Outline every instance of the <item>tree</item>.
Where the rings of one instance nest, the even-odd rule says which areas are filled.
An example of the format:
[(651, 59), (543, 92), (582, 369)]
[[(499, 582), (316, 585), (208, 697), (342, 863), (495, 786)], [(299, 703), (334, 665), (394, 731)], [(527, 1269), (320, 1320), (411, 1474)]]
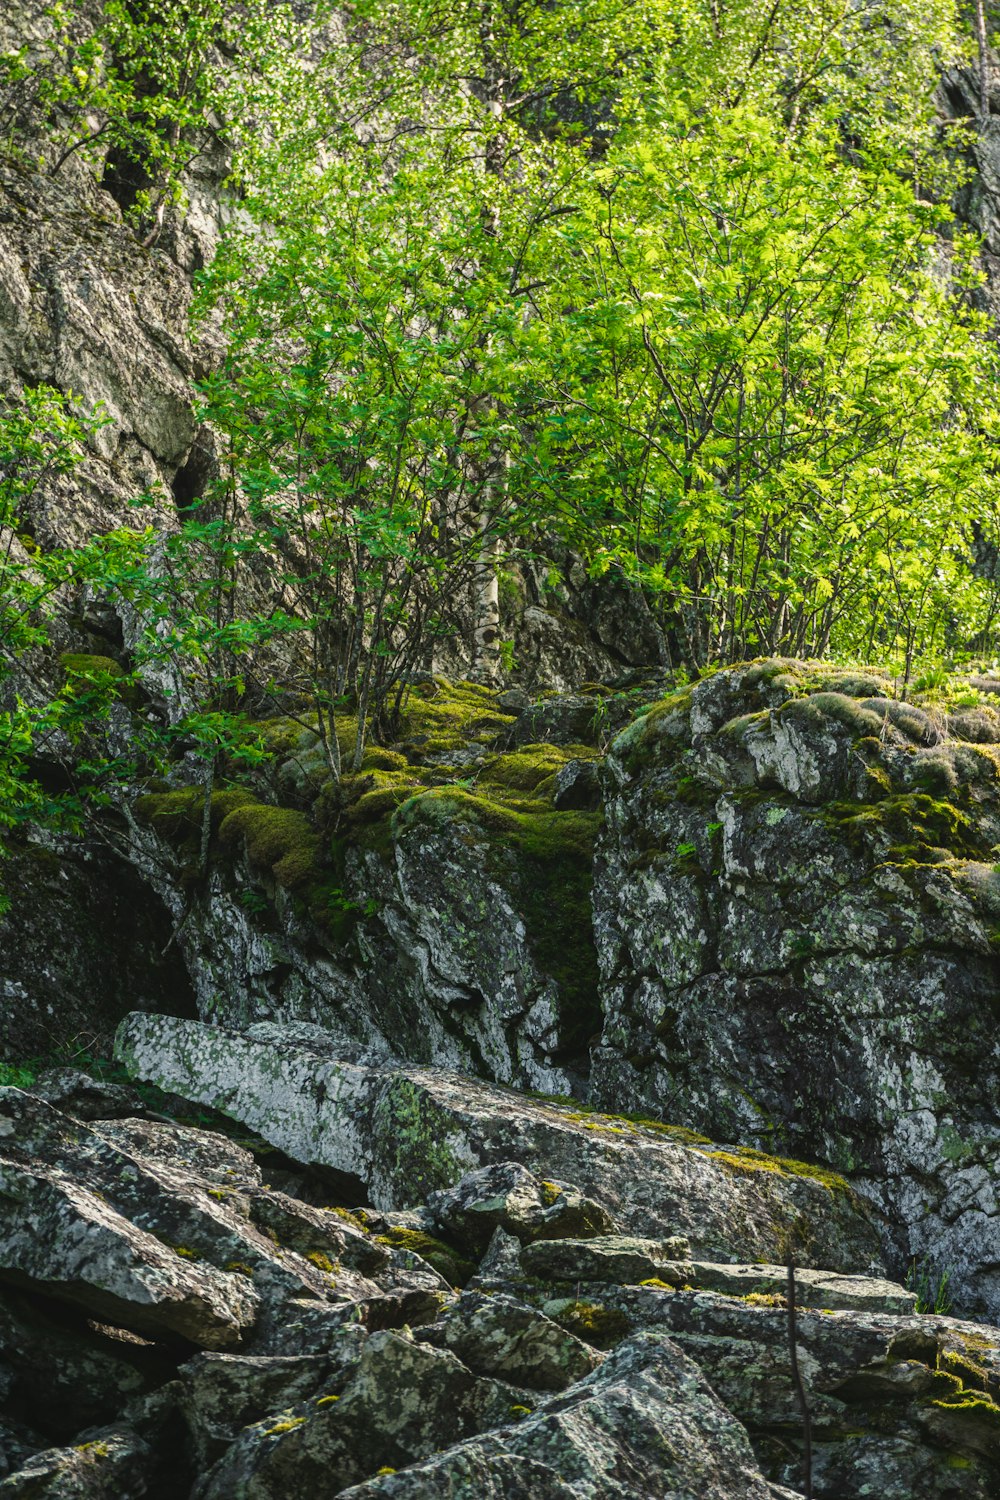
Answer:
[(712, 115), (678, 110), (662, 127), (610, 153), (601, 170), (603, 202), (579, 231), (580, 282), (559, 387), (575, 414), (571, 451), (579, 478), (579, 513), (589, 515), (591, 548), (600, 565), (614, 561), (658, 591), (687, 662), (696, 667), (762, 653), (875, 655), (900, 651), (908, 668), (921, 642), (974, 636), (989, 602), (989, 587), (968, 569), (973, 523), (995, 527), (996, 353), (987, 324), (961, 296), (977, 279), (974, 244), (954, 234), (945, 273), (936, 234), (947, 213), (916, 197), (912, 185), (880, 159), (845, 158), (838, 134), (818, 122), (792, 139), (776, 119), (742, 108)]

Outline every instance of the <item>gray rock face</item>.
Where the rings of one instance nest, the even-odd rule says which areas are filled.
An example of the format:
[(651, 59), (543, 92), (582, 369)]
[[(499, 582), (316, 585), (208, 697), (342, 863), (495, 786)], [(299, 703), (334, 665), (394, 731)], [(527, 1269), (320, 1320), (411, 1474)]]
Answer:
[(719, 1403), (696, 1367), (666, 1337), (646, 1332), (621, 1345), (594, 1373), (511, 1428), (463, 1444), (429, 1463), (418, 1465), (401, 1474), (377, 1478), (345, 1492), (345, 1499), (427, 1500), (449, 1494), (459, 1500), (542, 1497), (561, 1500), (585, 1496), (589, 1500), (643, 1500), (652, 1495), (669, 1495), (677, 1500), (770, 1500), (768, 1488), (757, 1466), (744, 1430)]
[(0, 1054), (10, 1059), (41, 1056), (86, 1034), (105, 1047), (121, 1017), (131, 1008), (168, 1009), (179, 1015), (195, 1015), (195, 1002), (187, 971), (175, 948), (166, 949), (171, 931), (167, 911), (153, 891), (141, 885), (122, 863), (92, 850), (83, 853), (29, 845), (4, 862), (4, 890), (15, 897), (9, 910), (0, 917)]
[(430, 1194), (427, 1208), (436, 1223), (473, 1249), (483, 1250), (498, 1228), (526, 1243), (539, 1238), (584, 1237), (613, 1233), (616, 1226), (613, 1218), (598, 1202), (586, 1198), (569, 1184), (542, 1181), (518, 1162), (504, 1162), (468, 1173), (451, 1189)]
[(985, 705), (950, 712), (894, 701), (886, 679), (780, 662), (723, 671), (666, 701), (617, 738), (607, 762), (607, 819), (598, 856), (594, 906), (605, 1010), (604, 1034), (594, 1054), (593, 1090), (598, 1101), (654, 1112), (669, 1098), (672, 1118), (716, 1137), (819, 1157), (852, 1173), (894, 1226), (897, 1264), (912, 1254), (952, 1270), (953, 1288), (967, 1309), (1000, 1310), (1000, 1215), (997, 1208), (995, 1103), (1000, 1087), (995, 936), (1000, 897), (993, 845), (1000, 841), (1000, 785), (993, 745), (1000, 740), (1000, 715)]
[(475, 1373), (495, 1376), (515, 1385), (542, 1390), (561, 1390), (593, 1371), (600, 1358), (589, 1346), (534, 1309), (507, 1295), (465, 1292), (439, 1321), (416, 1334), (419, 1340), (452, 1350)]
[(638, 1283), (647, 1279), (657, 1279), (678, 1287), (688, 1283), (693, 1268), (686, 1259), (690, 1249), (687, 1239), (680, 1237), (656, 1240), (610, 1235), (593, 1241), (547, 1240), (530, 1245), (521, 1253), (521, 1262), (526, 1272), (553, 1281), (605, 1281), (617, 1283)]
[(542, 1179), (574, 1183), (630, 1232), (646, 1236), (682, 1232), (705, 1259), (773, 1259), (784, 1232), (808, 1217), (814, 1228), (810, 1256), (826, 1266), (852, 1271), (878, 1260), (876, 1232), (845, 1183), (788, 1172), (772, 1160), (763, 1171), (759, 1161), (679, 1143), (668, 1132), (519, 1097), (460, 1076), (428, 1069), (364, 1067), (340, 1062), (317, 1041), (308, 1049), (277, 1027), (255, 1028), (253, 1035), (240, 1035), (192, 1022), (135, 1014), (121, 1025), (117, 1052), (132, 1074), (232, 1114), (298, 1159), (323, 1163), (361, 1178), (377, 1207), (403, 1206), (458, 1183), (470, 1168), (517, 1160)]

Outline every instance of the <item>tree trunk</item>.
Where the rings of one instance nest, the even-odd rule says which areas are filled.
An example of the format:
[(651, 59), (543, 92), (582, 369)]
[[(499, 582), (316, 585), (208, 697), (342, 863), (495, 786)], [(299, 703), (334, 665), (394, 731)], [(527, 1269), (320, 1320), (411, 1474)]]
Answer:
[(991, 72), (984, 0), (975, 0), (975, 22), (978, 53), (979, 73), (980, 114), (983, 119), (988, 118), (990, 112), (989, 99), (990, 94)]

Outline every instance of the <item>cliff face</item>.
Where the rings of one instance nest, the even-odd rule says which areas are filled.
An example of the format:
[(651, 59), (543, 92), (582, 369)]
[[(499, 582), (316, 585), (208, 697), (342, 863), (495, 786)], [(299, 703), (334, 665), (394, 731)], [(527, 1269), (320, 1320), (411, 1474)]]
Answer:
[[(375, 747), (337, 790), (310, 722), (269, 719), (265, 766), (213, 794), (203, 863), (204, 794), (189, 763), (132, 795), (85, 838), (32, 838), (5, 866), (12, 908), (0, 923), (0, 1047), (15, 1087), (0, 1092), (0, 1493), (56, 1496), (403, 1495), (776, 1497), (807, 1487), (801, 1400), (814, 1412), (813, 1494), (991, 1497), (1000, 1482), (1000, 1332), (943, 1316), (949, 1295), (960, 1312), (1000, 1320), (996, 1178), (1000, 893), (1000, 683), (957, 683), (902, 704), (890, 679), (791, 662), (754, 663), (675, 689), (643, 602), (619, 580), (590, 581), (578, 559), (553, 546), (548, 560), (514, 570), (503, 603), (516, 666), (504, 691), (462, 681), (465, 647), (415, 684), (393, 745)], [(0, 159), (0, 395), (45, 383), (105, 411), (81, 465), (34, 490), (15, 547), (45, 551), (129, 524), (169, 532), (213, 471), (215, 444), (197, 417), (193, 382), (220, 357), (215, 334), (188, 332), (193, 273), (209, 258), (227, 205), (221, 152), (199, 158), (187, 206), (147, 249), (123, 219), (113, 173), (55, 161), (37, 118), (20, 157)], [(135, 621), (112, 600), (84, 589), (64, 601), (51, 641), (4, 690), (29, 694), (57, 681), (67, 652), (128, 664)], [(115, 1024), (132, 1011), (119, 1036), (120, 1064), (144, 1089), (63, 1073), (34, 1080), (32, 1060), (59, 1050), (107, 1053)], [(993, 125), (985, 124), (965, 208), (995, 258)], [(149, 679), (145, 701), (118, 704), (110, 732), (126, 745), (141, 714), (170, 714), (162, 682)], [(798, 1377), (788, 1362), (787, 1258), (798, 1270)], [(942, 96), (959, 115), (975, 81), (955, 73)], [(0, 19), (9, 46), (34, 24), (28, 9)], [(921, 1301), (895, 1281), (913, 1261)]]

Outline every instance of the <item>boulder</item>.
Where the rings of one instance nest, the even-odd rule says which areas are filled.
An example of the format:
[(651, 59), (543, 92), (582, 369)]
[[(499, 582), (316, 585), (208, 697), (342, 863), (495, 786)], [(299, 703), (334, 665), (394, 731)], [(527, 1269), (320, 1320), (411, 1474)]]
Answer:
[(521, 1253), (521, 1263), (527, 1275), (553, 1281), (605, 1281), (617, 1283), (638, 1283), (647, 1279), (657, 1279), (678, 1287), (690, 1282), (692, 1268), (689, 1261), (689, 1242), (682, 1237), (655, 1240), (624, 1236), (606, 1236), (596, 1240), (545, 1240), (528, 1245)]
[(194, 1500), (231, 1500), (235, 1494), (250, 1500), (283, 1500), (292, 1493), (336, 1493), (385, 1467), (400, 1468), (468, 1435), (506, 1420), (521, 1397), (516, 1389), (473, 1374), (454, 1354), (389, 1331), (370, 1335), (345, 1380), (335, 1381), (322, 1396), (245, 1429), (221, 1460), (195, 1489)]
[(342, 1500), (435, 1500), (446, 1495), (456, 1500), (566, 1500), (585, 1495), (590, 1500), (642, 1500), (669, 1495), (672, 1500), (771, 1500), (769, 1489), (757, 1465), (744, 1429), (720, 1403), (694, 1364), (661, 1333), (643, 1333), (621, 1345), (596, 1371), (512, 1426), (470, 1440), (404, 1472), (377, 1477), (344, 1492)]
[(503, 1162), (468, 1173), (452, 1188), (430, 1194), (427, 1206), (436, 1223), (472, 1248), (482, 1251), (498, 1227), (526, 1242), (539, 1238), (587, 1237), (614, 1232), (617, 1224), (605, 1208), (567, 1184), (543, 1181), (518, 1162)]
[(237, 1117), (297, 1160), (320, 1163), (362, 1178), (376, 1207), (405, 1206), (458, 1183), (472, 1167), (517, 1161), (543, 1180), (572, 1183), (633, 1235), (656, 1236), (682, 1231), (696, 1253), (706, 1260), (774, 1260), (789, 1231), (798, 1225), (812, 1237), (807, 1259), (823, 1267), (850, 1272), (879, 1265), (877, 1230), (845, 1181), (821, 1169), (717, 1148), (659, 1125), (582, 1112), (564, 1104), (523, 1097), (444, 1070), (366, 1066), (337, 1061), (335, 1046), (325, 1050), (317, 1038), (307, 1048), (273, 1024), (242, 1034), (170, 1017), (133, 1014), (119, 1028), (115, 1051), (130, 1073)]
[(541, 1390), (562, 1390), (592, 1371), (600, 1361), (595, 1351), (537, 1310), (510, 1296), (466, 1292), (446, 1311), (441, 1319), (415, 1335), (421, 1341), (452, 1350), (474, 1373), (492, 1375), (514, 1384)]
[(1000, 1190), (995, 1102), (1000, 1088), (996, 938), (1000, 906), (995, 846), (1000, 842), (1000, 711), (974, 692), (901, 703), (886, 675), (785, 660), (723, 670), (661, 701), (614, 740), (604, 770), (606, 819), (596, 855), (594, 905), (605, 1026), (592, 1058), (594, 1102), (643, 1113), (669, 1097), (678, 1124), (747, 1146), (817, 1157), (846, 1172), (884, 1216), (887, 1252), (898, 1266), (918, 1257), (935, 1278), (949, 1268), (952, 1293), (966, 1310), (1000, 1317)]

